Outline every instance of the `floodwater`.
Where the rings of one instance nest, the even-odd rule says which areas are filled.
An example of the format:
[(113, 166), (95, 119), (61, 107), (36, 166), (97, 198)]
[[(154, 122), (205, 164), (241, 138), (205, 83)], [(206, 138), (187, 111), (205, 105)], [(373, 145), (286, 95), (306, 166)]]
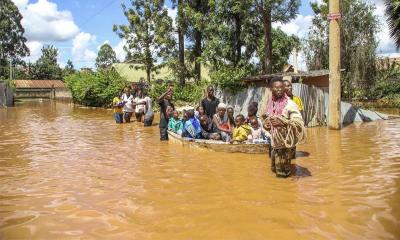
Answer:
[(120, 125), (114, 124), (111, 110), (79, 108), (65, 103), (31, 101), (20, 103), (14, 108), (0, 109), (0, 239), (246, 239), (400, 239), (400, 120), (395, 120), (349, 125), (341, 131), (330, 131), (325, 128), (313, 128), (308, 130), (308, 142), (298, 147), (298, 157), (294, 162), (295, 176), (287, 179), (276, 178), (270, 171), (268, 157), (260, 155), (216, 153), (182, 146), (172, 142), (159, 142), (158, 127), (142, 128), (136, 123)]

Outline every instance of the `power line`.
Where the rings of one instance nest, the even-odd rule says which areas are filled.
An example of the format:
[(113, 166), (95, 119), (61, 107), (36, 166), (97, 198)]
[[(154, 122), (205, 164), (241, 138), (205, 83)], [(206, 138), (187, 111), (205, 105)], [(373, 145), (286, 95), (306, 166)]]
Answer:
[(114, 0), (112, 0), (105, 5), (98, 11), (93, 14), (88, 18), (84, 21), (83, 22), (80, 26), (80, 28), (81, 28), (89, 22), (96, 16), (103, 11), (108, 7), (112, 5), (112, 4), (117, 1)]

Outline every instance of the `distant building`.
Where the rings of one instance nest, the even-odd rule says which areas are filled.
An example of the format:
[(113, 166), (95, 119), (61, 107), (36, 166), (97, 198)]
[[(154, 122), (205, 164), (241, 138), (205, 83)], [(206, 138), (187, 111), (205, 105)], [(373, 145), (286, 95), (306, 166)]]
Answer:
[(45, 98), (54, 99), (67, 100), (72, 99), (71, 93), (68, 90), (62, 80), (14, 80), (15, 88), (15, 98)]

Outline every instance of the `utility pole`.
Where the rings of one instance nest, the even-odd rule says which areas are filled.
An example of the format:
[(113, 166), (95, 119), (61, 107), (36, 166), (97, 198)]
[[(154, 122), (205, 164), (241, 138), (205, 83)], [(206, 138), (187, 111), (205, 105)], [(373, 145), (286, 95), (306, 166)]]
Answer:
[(328, 18), (330, 22), (329, 27), (329, 69), (330, 73), (329, 78), (329, 98), (328, 121), (328, 128), (336, 130), (340, 130), (342, 126), (341, 115), (341, 85), (340, 66), (341, 68), (340, 59), (340, 49), (341, 51), (340, 42), (341, 42), (339, 22), (341, 18), (339, 0), (329, 0), (329, 13)]

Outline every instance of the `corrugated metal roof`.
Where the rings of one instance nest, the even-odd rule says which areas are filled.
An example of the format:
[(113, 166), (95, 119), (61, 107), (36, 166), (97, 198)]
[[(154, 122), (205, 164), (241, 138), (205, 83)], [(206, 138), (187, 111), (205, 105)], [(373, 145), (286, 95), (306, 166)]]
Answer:
[(46, 88), (65, 88), (65, 85), (63, 81), (59, 80), (14, 80), (14, 82), (16, 86), (17, 90), (19, 88), (41, 89)]

